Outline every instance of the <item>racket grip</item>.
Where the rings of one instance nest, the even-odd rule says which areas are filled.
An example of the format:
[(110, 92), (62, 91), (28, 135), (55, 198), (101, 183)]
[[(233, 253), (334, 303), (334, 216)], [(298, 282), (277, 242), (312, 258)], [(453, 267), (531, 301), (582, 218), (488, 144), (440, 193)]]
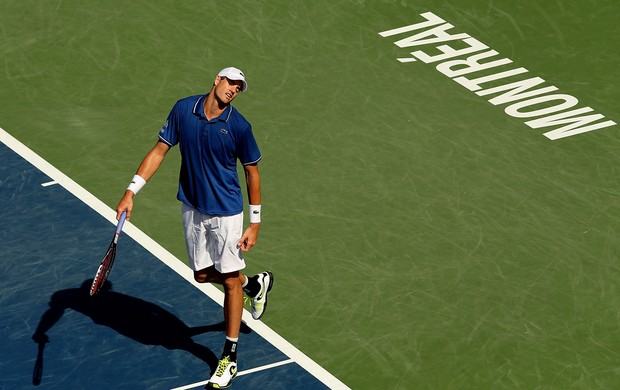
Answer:
[(124, 223), (126, 219), (126, 211), (124, 211), (121, 215), (119, 220), (117, 224), (116, 230), (116, 234), (119, 235), (123, 227)]

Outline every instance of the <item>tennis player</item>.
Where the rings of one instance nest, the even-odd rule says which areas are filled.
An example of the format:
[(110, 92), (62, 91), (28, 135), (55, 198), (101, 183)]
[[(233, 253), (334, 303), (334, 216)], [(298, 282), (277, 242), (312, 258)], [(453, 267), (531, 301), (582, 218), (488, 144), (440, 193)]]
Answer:
[[(169, 150), (179, 144), (181, 166), (177, 198), (182, 204), (182, 217), (189, 262), (194, 272), (194, 279), (201, 283), (216, 283), (224, 286), (224, 317), (226, 325), (226, 339), (220, 361), (206, 388), (224, 388), (229, 386), (237, 373), (237, 346), (242, 316), (244, 291), (251, 298), (253, 319), (261, 318), (267, 306), (267, 294), (271, 290), (274, 278), (272, 273), (268, 271), (249, 277), (240, 272), (246, 266), (242, 252), (247, 252), (256, 244), (261, 222), (261, 195), (258, 163), (262, 157), (254, 137), (251, 125), (230, 103), (248, 88), (244, 73), (237, 68), (229, 67), (220, 71), (215, 78), (210, 93), (179, 99), (173, 107), (159, 133), (158, 140), (152, 150), (146, 155), (117, 207), (117, 219), (125, 210), (129, 220), (133, 206), (133, 198), (159, 168)], [(250, 225), (243, 231), (243, 199), (237, 171), (237, 160), (243, 165), (249, 203)]]

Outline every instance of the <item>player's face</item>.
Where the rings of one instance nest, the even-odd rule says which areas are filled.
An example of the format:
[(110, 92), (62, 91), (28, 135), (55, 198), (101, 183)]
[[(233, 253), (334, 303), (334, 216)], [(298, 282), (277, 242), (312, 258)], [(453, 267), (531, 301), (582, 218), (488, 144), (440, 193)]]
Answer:
[(241, 90), (243, 85), (242, 81), (238, 80), (231, 80), (225, 77), (220, 77), (218, 76), (215, 81), (215, 97), (224, 104), (228, 104), (234, 100)]

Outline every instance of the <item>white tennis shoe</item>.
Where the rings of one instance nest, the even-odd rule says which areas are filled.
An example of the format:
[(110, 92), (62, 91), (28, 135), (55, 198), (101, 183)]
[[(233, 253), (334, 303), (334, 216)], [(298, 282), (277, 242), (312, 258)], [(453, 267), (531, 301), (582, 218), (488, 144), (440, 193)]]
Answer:
[(272, 272), (266, 271), (258, 275), (258, 281), (262, 287), (256, 296), (251, 298), (252, 316), (255, 320), (260, 319), (263, 315), (266, 309), (267, 305), (267, 299), (268, 293), (271, 289), (273, 285), (274, 278)]
[(225, 357), (219, 360), (218, 366), (216, 370), (205, 387), (205, 389), (222, 389), (230, 387), (232, 383), (232, 380), (236, 377), (237, 373), (237, 363), (230, 360), (229, 356), (225, 356)]

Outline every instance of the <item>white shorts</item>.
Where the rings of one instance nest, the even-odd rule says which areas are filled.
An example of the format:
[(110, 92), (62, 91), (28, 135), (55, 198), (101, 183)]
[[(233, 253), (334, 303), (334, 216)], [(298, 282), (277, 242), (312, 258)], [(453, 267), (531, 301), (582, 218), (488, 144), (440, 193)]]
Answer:
[(206, 215), (191, 207), (183, 204), (182, 209), (182, 215), (186, 245), (190, 266), (195, 272), (213, 266), (219, 273), (227, 273), (241, 270), (246, 266), (240, 249), (236, 246), (242, 236), (243, 226), (243, 213), (231, 216), (216, 216)]

